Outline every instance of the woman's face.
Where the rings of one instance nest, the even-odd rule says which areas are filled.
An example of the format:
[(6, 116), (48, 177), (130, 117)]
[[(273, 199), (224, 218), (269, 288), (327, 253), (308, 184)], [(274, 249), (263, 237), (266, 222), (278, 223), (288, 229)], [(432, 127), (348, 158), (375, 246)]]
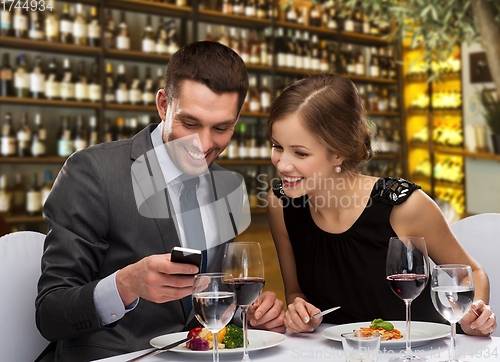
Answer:
[(272, 155), (271, 159), (273, 164), (277, 169), (281, 177), (283, 184), (283, 189), (287, 196), (294, 198), (302, 196), (305, 194), (312, 195), (318, 190), (323, 190), (339, 177), (333, 169), (344, 160), (339, 156), (330, 154), (327, 148), (308, 130), (303, 125), (297, 114), (293, 114), (283, 119), (274, 122), (272, 126)]

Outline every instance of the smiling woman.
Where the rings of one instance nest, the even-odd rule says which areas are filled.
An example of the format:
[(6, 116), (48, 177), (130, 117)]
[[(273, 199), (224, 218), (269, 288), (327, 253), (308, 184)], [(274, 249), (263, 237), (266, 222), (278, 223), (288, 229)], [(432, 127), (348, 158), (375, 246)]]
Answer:
[[(267, 197), (267, 213), (270, 227), (279, 258), (288, 306), (284, 323), (291, 332), (310, 332), (317, 328), (323, 318), (330, 323), (340, 324), (372, 320), (374, 315), (387, 320), (405, 320), (405, 308), (387, 285), (385, 269), (389, 239), (395, 236), (416, 235), (424, 237), (430, 257), (438, 264), (458, 263), (472, 266), (476, 283), (476, 302), (485, 316), (462, 321), (464, 332), (485, 336), (497, 326), (481, 322), (493, 315), (486, 305), (489, 297), (489, 284), (484, 270), (468, 255), (455, 238), (436, 204), (414, 184), (403, 179), (369, 177), (355, 171), (359, 163), (372, 157), (370, 137), (363, 107), (356, 88), (350, 79), (330, 74), (318, 74), (303, 79), (286, 88), (272, 104), (268, 121), (268, 130), (273, 143), (272, 161), (282, 180), (273, 186)], [(412, 319), (444, 323), (443, 318), (434, 310), (428, 290), (413, 302)], [(343, 307), (338, 311), (315, 320), (310, 319), (314, 314), (337, 305)], [(473, 319), (482, 324), (481, 332), (470, 328)]]

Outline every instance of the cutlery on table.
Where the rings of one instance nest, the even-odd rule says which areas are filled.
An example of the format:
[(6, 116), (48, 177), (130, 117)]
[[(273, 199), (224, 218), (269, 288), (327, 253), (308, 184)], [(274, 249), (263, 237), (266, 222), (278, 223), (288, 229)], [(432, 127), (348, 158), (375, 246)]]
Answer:
[(310, 318), (310, 321), (313, 321), (320, 317), (330, 313), (342, 307), (338, 306), (333, 308), (328, 309), (316, 314)]
[(194, 337), (188, 337), (183, 339), (176, 342), (170, 344), (161, 348), (158, 348), (139, 356), (134, 358), (127, 361), (125, 362), (134, 362), (142, 359), (146, 357), (155, 355), (176, 347), (192, 339)]

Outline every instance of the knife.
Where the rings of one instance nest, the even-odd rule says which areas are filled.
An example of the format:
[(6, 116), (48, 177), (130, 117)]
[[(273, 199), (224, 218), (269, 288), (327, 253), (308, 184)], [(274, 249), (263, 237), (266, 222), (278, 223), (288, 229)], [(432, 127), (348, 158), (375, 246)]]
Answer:
[(310, 321), (313, 321), (318, 318), (336, 310), (340, 308), (340, 306), (338, 306), (336, 307), (322, 311), (323, 312), (318, 313), (311, 317)]
[(161, 348), (158, 348), (139, 356), (132, 359), (125, 361), (128, 362), (134, 362), (142, 359), (146, 357), (155, 355), (176, 347), (192, 339), (194, 337), (188, 337), (183, 339), (176, 342), (170, 344)]

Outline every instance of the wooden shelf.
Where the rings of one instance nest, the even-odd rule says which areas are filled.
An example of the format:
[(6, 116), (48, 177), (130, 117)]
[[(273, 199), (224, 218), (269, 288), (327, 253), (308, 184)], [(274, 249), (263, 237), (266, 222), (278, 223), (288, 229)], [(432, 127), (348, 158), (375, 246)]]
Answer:
[(400, 157), (401, 155), (400, 153), (392, 152), (378, 152), (373, 154), (373, 158), (371, 159), (396, 159)]
[(269, 113), (259, 112), (241, 112), (240, 116), (243, 117), (250, 117), (267, 118), (269, 115)]
[(436, 180), (435, 183), (435, 187), (444, 188), (449, 188), (455, 190), (463, 190), (464, 188), (464, 184), (455, 183), (451, 182), (440, 181)]
[(130, 112), (156, 112), (158, 111), (156, 105), (136, 105), (126, 104), (110, 103), (106, 103), (105, 106), (105, 110), (125, 111)]
[(399, 112), (381, 111), (367, 111), (367, 115), (370, 116), (390, 117), (401, 117), (401, 115)]
[(217, 158), (214, 162), (220, 165), (271, 165), (271, 160), (269, 159), (221, 159)]
[(112, 59), (130, 61), (135, 61), (152, 63), (165, 65), (169, 61), (171, 57), (170, 55), (153, 53), (149, 53), (140, 51), (132, 50), (105, 49), (104, 49), (104, 55), (106, 59)]
[(445, 147), (439, 146), (435, 146), (435, 151), (442, 154), (453, 156), (461, 156), (467, 158), (485, 160), (495, 161), (500, 162), (500, 155), (491, 153), (481, 152), (472, 152), (459, 148)]
[(5, 103), (11, 105), (27, 105), (32, 106), (55, 107), (82, 108), (86, 108), (97, 109), (101, 107), (101, 103), (89, 102), (70, 101), (58, 100), (38, 99), (30, 98), (4, 97), (0, 97), (0, 103)]
[(245, 63), (246, 67), (249, 72), (267, 73), (271, 73), (272, 69), (270, 66), (266, 65), (261, 65)]
[(389, 84), (396, 84), (397, 80), (395, 79), (383, 78), (364, 76), (358, 75), (346, 74), (345, 76), (351, 79), (352, 81), (357, 82), (368, 83)]
[(40, 51), (49, 52), (67, 55), (75, 55), (96, 57), (100, 54), (101, 48), (88, 46), (50, 42), (42, 40), (36, 40), (4, 36), (0, 36), (0, 48), (12, 48), (33, 51)]
[(392, 42), (387, 38), (380, 36), (365, 34), (342, 31), (340, 33), (340, 41), (344, 42), (360, 44), (369, 45), (382, 46), (387, 46)]
[(165, 16), (183, 17), (187, 17), (191, 15), (192, 11), (192, 7), (182, 6), (178, 6), (170, 4), (141, 0), (104, 0), (105, 7), (118, 9), (142, 13)]
[(29, 164), (62, 164), (68, 159), (64, 157), (52, 156), (48, 156), (44, 157), (0, 157), (0, 163)]
[(41, 215), (37, 216), (22, 215), (16, 215), (12, 216), (9, 216), (5, 217), (5, 221), (9, 224), (30, 223), (40, 223), (45, 222), (45, 220)]
[(212, 10), (200, 9), (198, 12), (198, 21), (212, 23), (228, 25), (232, 26), (245, 27), (257, 27), (261, 28), (271, 26), (272, 23), (271, 20), (265, 19), (260, 19), (256, 17), (252, 17), (230, 14), (226, 14), (219, 11)]

